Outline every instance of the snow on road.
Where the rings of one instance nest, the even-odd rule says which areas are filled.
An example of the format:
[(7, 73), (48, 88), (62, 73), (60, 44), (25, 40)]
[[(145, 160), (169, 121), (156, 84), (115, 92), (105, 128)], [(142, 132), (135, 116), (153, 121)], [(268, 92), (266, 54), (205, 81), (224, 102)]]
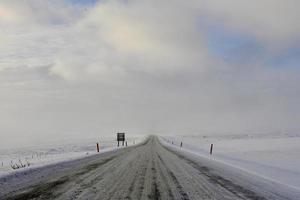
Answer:
[[(165, 141), (171, 144), (173, 140), (174, 146), (180, 146), (180, 143), (183, 142), (183, 149), (203, 157), (210, 157), (210, 158), (245, 170), (272, 180), (300, 190), (300, 135), (295, 134), (275, 133), (266, 133), (264, 134), (232, 135), (215, 135), (207, 136), (203, 135), (187, 136), (171, 136), (163, 137)], [(214, 143), (213, 156), (208, 155), (211, 143)]]
[[(99, 142), (100, 148), (100, 152), (110, 151), (117, 148), (117, 141), (113, 138), (103, 138), (100, 140), (93, 138), (94, 139), (78, 140), (70, 141), (66, 142), (62, 142), (58, 144), (49, 143), (37, 146), (23, 147), (11, 149), (0, 149), (0, 177), (17, 172), (22, 171), (60, 162), (64, 162), (89, 156), (96, 154), (96, 142)], [(132, 145), (136, 143), (140, 143), (141, 141), (145, 140), (145, 136), (133, 137), (132, 136), (126, 138), (128, 145)], [(26, 166), (26, 167), (15, 170), (12, 169), (11, 165), (21, 165), (21, 163)]]
[(95, 155), (81, 159), (43, 167), (35, 170), (29, 171), (25, 174), (18, 174), (23, 178), (9, 177), (4, 177), (0, 179), (0, 198), (5, 199), (187, 199), (255, 199), (259, 200), (270, 199), (299, 199), (300, 195), (298, 192), (282, 187), (263, 179), (255, 178), (231, 168), (217, 164), (213, 160), (208, 160), (191, 155), (172, 147), (161, 145), (157, 137), (151, 137), (142, 144), (135, 146), (104, 153), (100, 155)]

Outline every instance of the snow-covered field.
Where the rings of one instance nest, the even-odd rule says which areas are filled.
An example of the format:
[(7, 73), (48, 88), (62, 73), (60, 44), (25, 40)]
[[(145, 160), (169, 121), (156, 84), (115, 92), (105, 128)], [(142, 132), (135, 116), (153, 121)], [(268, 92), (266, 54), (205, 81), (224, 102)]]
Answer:
[(162, 144), (157, 137), (149, 137), (144, 143), (130, 147), (111, 151), (70, 161), (53, 164), (3, 177), (0, 177), (0, 199), (167, 199), (188, 199), (192, 200), (205, 199), (235, 200), (242, 199), (280, 200), (284, 199), (295, 200), (300, 199), (300, 191), (265, 179), (211, 159), (209, 159), (190, 153), (171, 144)]
[[(44, 165), (56, 163), (64, 161), (68, 161), (96, 154), (96, 143), (99, 142), (100, 148), (100, 153), (112, 150), (117, 148), (117, 142), (115, 138), (106, 138), (100, 141), (95, 139), (89, 139), (58, 144), (50, 144), (38, 146), (25, 147), (21, 148), (11, 149), (0, 149), (0, 177), (12, 173), (33, 168), (44, 166)], [(136, 144), (144, 140), (146, 136), (142, 136), (138, 137), (126, 137), (128, 146)], [(12, 168), (17, 166), (21, 168), (15, 169)], [(22, 165), (25, 167), (20, 167)]]
[[(186, 151), (216, 160), (241, 169), (245, 170), (249, 172), (294, 188), (300, 191), (300, 134), (289, 134), (279, 133), (273, 134), (259, 134), (237, 135), (218, 135), (208, 136), (204, 135), (190, 136), (166, 136), (162, 137), (165, 142), (179, 147), (181, 142), (183, 143), (183, 147)], [(213, 155), (209, 155), (210, 145), (214, 144)]]

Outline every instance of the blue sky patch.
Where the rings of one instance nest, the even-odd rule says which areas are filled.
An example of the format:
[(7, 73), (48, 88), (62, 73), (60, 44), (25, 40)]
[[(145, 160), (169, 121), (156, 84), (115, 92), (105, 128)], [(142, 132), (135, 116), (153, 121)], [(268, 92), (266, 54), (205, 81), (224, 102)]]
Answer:
[(228, 31), (219, 25), (215, 26), (208, 26), (206, 31), (207, 35), (208, 48), (212, 53), (221, 58), (227, 61), (241, 61), (245, 59), (256, 59), (262, 56), (265, 52), (264, 47), (254, 38), (248, 35), (242, 33), (236, 32)]

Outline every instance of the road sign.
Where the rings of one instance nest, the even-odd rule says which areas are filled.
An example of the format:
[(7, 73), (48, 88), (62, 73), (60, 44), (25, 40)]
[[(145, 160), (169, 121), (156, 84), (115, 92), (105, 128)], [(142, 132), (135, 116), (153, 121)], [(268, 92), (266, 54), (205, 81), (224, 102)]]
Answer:
[(125, 137), (125, 133), (117, 133), (117, 137), (118, 145), (119, 147), (119, 142), (122, 141), (122, 145), (124, 146)]

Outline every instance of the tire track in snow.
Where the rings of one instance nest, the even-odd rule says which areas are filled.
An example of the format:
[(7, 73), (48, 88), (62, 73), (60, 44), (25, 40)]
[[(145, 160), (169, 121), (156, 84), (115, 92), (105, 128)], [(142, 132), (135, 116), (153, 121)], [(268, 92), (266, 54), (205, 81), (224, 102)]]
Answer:
[(219, 185), (234, 194), (241, 199), (261, 200), (268, 200), (264, 197), (260, 196), (254, 192), (234, 183), (231, 181), (222, 177), (211, 172), (209, 168), (205, 166), (199, 166), (199, 164), (181, 155), (179, 155), (172, 151), (166, 148), (166, 149), (172, 153), (176, 154), (179, 158), (185, 161), (195, 169), (199, 171), (199, 174), (206, 176), (209, 180), (211, 182), (214, 184)]
[[(172, 180), (176, 186), (176, 187), (178, 190), (181, 196), (181, 199), (184, 200), (189, 200), (189, 198), (187, 194), (184, 190), (183, 188), (176, 177), (173, 172), (168, 169), (166, 169), (166, 170), (168, 174), (172, 179)], [(161, 157), (161, 156), (158, 155), (158, 157), (161, 163), (165, 166), (166, 166), (164, 162)]]
[(163, 185), (164, 184), (166, 186), (168, 193), (169, 198), (171, 199), (175, 199), (174, 195), (173, 195), (169, 182), (168, 184), (168, 179), (167, 179), (165, 174), (163, 173), (163, 169), (162, 169), (164, 166), (164, 171), (166, 171), (165, 168), (164, 163), (163, 163), (161, 158), (158, 154), (157, 157), (159, 158), (159, 162), (158, 167), (159, 174), (162, 180), (163, 184), (161, 183), (160, 186), (161, 187), (163, 187)]

